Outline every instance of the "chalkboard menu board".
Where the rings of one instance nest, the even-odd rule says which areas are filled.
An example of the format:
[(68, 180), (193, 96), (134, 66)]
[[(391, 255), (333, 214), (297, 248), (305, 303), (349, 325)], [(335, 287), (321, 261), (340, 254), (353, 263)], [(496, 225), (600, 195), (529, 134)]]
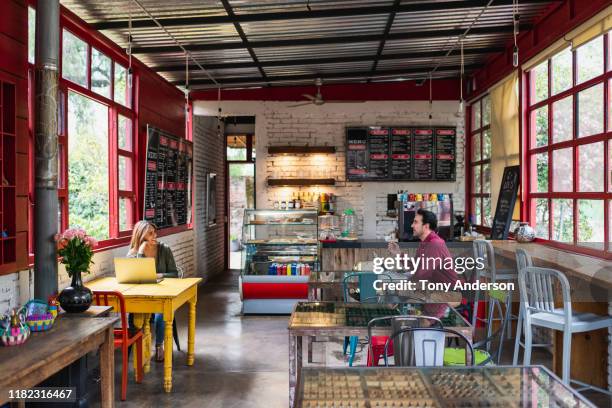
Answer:
[(511, 223), (519, 186), (520, 174), (520, 166), (511, 166), (504, 169), (503, 177), (491, 230), (491, 239), (503, 240), (507, 239), (510, 225)]
[(191, 223), (191, 214), (193, 146), (191, 142), (174, 136), (160, 129), (147, 125), (146, 169), (144, 191), (144, 219), (154, 223), (161, 228)]
[(456, 152), (456, 129), (448, 127), (347, 127), (346, 132), (346, 175), (348, 181), (454, 181), (456, 176), (455, 168)]

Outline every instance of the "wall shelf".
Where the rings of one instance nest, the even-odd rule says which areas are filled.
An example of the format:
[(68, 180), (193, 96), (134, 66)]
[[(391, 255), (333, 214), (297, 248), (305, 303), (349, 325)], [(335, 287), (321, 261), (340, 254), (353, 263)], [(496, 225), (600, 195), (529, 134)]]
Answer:
[(327, 185), (325, 186), (335, 185), (335, 179), (331, 178), (315, 178), (309, 179), (301, 178), (299, 179), (268, 179), (268, 186), (316, 186)]
[(336, 152), (336, 148), (333, 146), (268, 146), (268, 154), (333, 154)]

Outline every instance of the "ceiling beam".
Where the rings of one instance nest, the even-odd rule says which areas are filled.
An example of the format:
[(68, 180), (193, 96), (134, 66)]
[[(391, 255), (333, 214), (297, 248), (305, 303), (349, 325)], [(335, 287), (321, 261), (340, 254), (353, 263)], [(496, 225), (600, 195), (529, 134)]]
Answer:
[[(349, 56), (337, 57), (317, 58), (297, 59), (274, 61), (259, 61), (260, 66), (265, 68), (272, 67), (280, 67), (331, 64), (347, 63), (354, 62), (366, 62), (375, 60), (375, 55), (365, 55), (363, 56)], [(398, 53), (399, 54), (383, 54), (378, 57), (378, 61), (412, 59), (419, 59), (443, 57), (447, 55), (447, 51), (428, 51), (426, 52)], [(252, 62), (234, 62), (230, 63), (208, 64), (201, 64), (207, 70), (239, 69), (244, 68), (257, 68), (256, 64)], [(496, 53), (505, 51), (505, 47), (488, 47), (486, 48), (464, 49), (464, 55), (484, 55)], [(157, 72), (181, 72), (185, 70), (184, 65), (165, 65), (151, 68)], [(460, 50), (454, 50), (448, 56), (456, 56), (460, 55)], [(189, 66), (190, 72), (195, 72), (196, 67), (194, 64)]]
[[(375, 35), (361, 35), (334, 37), (335, 36), (316, 38), (304, 38), (284, 40), (274, 40), (248, 41), (251, 48), (268, 48), (302, 46), (333, 44), (343, 44), (365, 42), (379, 42), (385, 37), (381, 34)], [(422, 31), (395, 33), (390, 32), (385, 41), (443, 38), (460, 36), (465, 33), (465, 28), (455, 29)], [(242, 41), (229, 43), (219, 42), (207, 44), (194, 44), (184, 45), (184, 48), (191, 52), (237, 49), (244, 49), (245, 47)], [(132, 53), (137, 54), (151, 54), (184, 53), (178, 46), (132, 47)], [(470, 30), (467, 38), (476, 35), (484, 35), (506, 33), (513, 33), (513, 25), (505, 25), (507, 26), (485, 27), (475, 27)], [(520, 29), (521, 31), (530, 29), (533, 24), (521, 24)]]
[[(267, 81), (271, 83), (274, 82), (300, 81), (305, 80), (313, 80), (317, 78), (325, 79), (360, 78), (360, 77), (369, 78), (371, 75), (370, 71), (356, 71), (354, 72), (319, 73), (311, 74), (292, 75), (280, 76), (268, 76)], [(432, 67), (419, 67), (417, 68), (409, 68), (378, 71), (374, 75), (375, 77), (392, 76), (396, 76), (399, 78), (403, 75), (427, 74)], [(222, 85), (236, 84), (259, 83), (264, 81), (259, 77), (243, 77), (221, 78), (216, 77), (217, 81)], [(214, 83), (207, 79), (194, 79), (190, 81), (190, 85), (214, 85)], [(439, 68), (436, 72), (449, 72), (460, 71), (461, 67), (457, 66), (444, 66)], [(472, 64), (464, 66), (466, 71), (471, 71), (482, 67), (482, 64)], [(183, 81), (173, 81), (172, 83), (176, 85), (181, 85)]]
[[(365, 7), (305, 10), (278, 12), (252, 13), (239, 14), (232, 17), (228, 15), (197, 17), (177, 17), (159, 18), (158, 20), (164, 27), (189, 26), (207, 26), (215, 24), (226, 24), (256, 22), (334, 17), (344, 17), (383, 14), (389, 14), (394, 10), (394, 6), (374, 6)], [(485, 7), (489, 0), (466, 0), (464, 1), (434, 2), (407, 4), (401, 5), (397, 8), (397, 12), (402, 13), (437, 11), (450, 10), (461, 10), (473, 8)], [(114, 21), (106, 21), (90, 24), (95, 30), (119, 29), (128, 28), (128, 20), (116, 20)], [(147, 28), (156, 27), (154, 22), (147, 19), (141, 20), (132, 20), (132, 28)], [(521, 0), (520, 5), (537, 4), (557, 2), (562, 0)], [(503, 6), (512, 5), (512, 0), (496, 0), (493, 6)]]
[(383, 38), (380, 40), (376, 55), (373, 63), (371, 69), (372, 74), (376, 72), (379, 59), (382, 54), (397, 12), (401, 2), (401, 0), (395, 0), (393, 5), (394, 9), (389, 15), (387, 21), (383, 34)]

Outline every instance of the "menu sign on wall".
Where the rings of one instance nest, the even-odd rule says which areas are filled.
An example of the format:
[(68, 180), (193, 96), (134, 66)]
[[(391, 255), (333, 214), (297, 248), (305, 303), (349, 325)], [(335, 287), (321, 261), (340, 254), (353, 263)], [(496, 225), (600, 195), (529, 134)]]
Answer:
[(152, 222), (161, 228), (191, 223), (191, 202), (193, 147), (191, 142), (178, 138), (152, 126), (147, 126), (147, 155), (144, 194), (144, 219)]
[(456, 176), (455, 168), (456, 152), (456, 128), (444, 127), (435, 128), (427, 127), (401, 127), (354, 127), (346, 129), (346, 175), (348, 181), (383, 181), (387, 180), (418, 181), (454, 181)]

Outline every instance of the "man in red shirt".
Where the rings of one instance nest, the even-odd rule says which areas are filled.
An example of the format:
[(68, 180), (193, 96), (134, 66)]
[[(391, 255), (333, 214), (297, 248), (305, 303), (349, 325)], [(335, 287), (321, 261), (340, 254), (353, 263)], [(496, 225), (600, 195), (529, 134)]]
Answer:
[[(422, 258), (420, 266), (410, 279), (413, 281), (425, 280), (435, 283), (451, 283), (453, 286), (459, 278), (455, 271), (447, 260), (453, 258), (444, 241), (435, 231), (437, 227), (437, 217), (433, 212), (419, 208), (416, 213), (412, 225), (413, 235), (421, 241), (416, 251), (415, 258)], [(395, 255), (400, 254), (400, 249), (397, 242), (390, 242), (388, 246), (388, 251)]]

